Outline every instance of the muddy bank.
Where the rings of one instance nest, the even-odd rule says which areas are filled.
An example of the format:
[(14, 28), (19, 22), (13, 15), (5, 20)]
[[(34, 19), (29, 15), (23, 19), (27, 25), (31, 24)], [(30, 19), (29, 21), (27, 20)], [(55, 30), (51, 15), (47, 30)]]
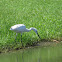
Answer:
[(45, 46), (43, 47), (52, 46), (56, 46), (58, 44), (62, 44), (62, 41), (52, 40), (54, 41), (45, 41), (39, 42), (35, 42), (31, 45), (27, 44), (27, 46), (25, 47), (21, 47), (13, 49), (6, 49), (0, 50), (0, 54), (3, 53), (5, 53), (15, 51), (28, 48), (30, 48), (34, 47), (32, 48), (40, 46), (42, 47)]

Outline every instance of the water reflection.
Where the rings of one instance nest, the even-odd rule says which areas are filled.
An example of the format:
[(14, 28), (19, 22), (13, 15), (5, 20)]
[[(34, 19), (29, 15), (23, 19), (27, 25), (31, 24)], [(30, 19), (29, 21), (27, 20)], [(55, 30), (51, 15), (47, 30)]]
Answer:
[(59, 46), (52, 46), (42, 47), (38, 47), (26, 49), (20, 50), (16, 52), (9, 53), (5, 54), (1, 54), (0, 57), (0, 62), (62, 62), (62, 46), (58, 45)]

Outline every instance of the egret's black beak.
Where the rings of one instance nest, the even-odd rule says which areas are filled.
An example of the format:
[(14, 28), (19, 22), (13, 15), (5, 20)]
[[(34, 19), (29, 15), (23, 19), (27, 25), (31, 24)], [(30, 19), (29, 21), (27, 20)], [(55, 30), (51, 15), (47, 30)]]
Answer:
[(37, 31), (38, 38), (39, 37), (41, 39), (38, 33)]

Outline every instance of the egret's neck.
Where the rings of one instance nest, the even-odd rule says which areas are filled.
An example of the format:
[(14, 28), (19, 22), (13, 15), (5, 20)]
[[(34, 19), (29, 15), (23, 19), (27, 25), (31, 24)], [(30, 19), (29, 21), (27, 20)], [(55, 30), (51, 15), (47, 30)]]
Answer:
[(33, 28), (28, 29), (26, 28), (27, 33), (28, 32), (32, 30), (35, 31), (37, 29), (35, 28), (31, 27)]
[(30, 29), (26, 28), (26, 32), (28, 32), (32, 30), (30, 27)]
[(27, 29), (26, 27), (26, 32), (28, 32), (32, 30), (37, 34), (40, 39), (41, 39), (37, 31), (37, 29), (32, 27), (33, 28)]

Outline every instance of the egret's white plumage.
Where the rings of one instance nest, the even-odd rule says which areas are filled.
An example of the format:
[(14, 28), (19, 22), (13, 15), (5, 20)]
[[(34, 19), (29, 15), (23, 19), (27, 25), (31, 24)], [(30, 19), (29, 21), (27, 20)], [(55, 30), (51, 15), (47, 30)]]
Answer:
[[(17, 24), (13, 26), (11, 26), (10, 30), (14, 31), (15, 33), (16, 31), (16, 35), (17, 37), (17, 33), (21, 33), (21, 38), (22, 36), (23, 31), (24, 32), (28, 32), (32, 30), (39, 36), (40, 39), (40, 36), (38, 34), (37, 29), (32, 27), (29, 29), (28, 30), (24, 24)], [(22, 37), (21, 40), (22, 42)], [(16, 38), (15, 37), (15, 39), (16, 39)]]
[(26, 26), (23, 24), (18, 24), (13, 26), (9, 29), (16, 32), (17, 33), (21, 33), (25, 31), (26, 31)]

